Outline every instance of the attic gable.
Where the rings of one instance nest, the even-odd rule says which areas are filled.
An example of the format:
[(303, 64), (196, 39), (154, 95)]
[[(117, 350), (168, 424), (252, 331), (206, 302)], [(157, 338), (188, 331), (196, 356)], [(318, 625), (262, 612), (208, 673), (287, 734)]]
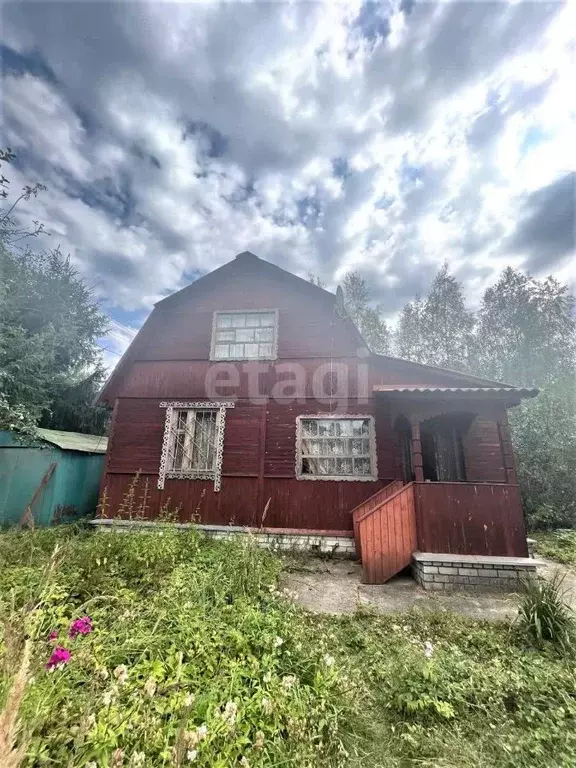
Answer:
[(335, 295), (318, 286), (283, 269), (268, 261), (261, 259), (250, 251), (245, 251), (236, 255), (234, 259), (229, 262), (199, 278), (187, 286), (156, 303), (155, 307), (163, 309), (175, 305), (192, 298), (203, 292), (211, 289), (221, 283), (239, 276), (252, 276), (256, 278), (261, 275), (272, 279), (281, 280), (284, 284), (311, 296), (318, 300), (319, 298), (334, 303), (336, 299)]

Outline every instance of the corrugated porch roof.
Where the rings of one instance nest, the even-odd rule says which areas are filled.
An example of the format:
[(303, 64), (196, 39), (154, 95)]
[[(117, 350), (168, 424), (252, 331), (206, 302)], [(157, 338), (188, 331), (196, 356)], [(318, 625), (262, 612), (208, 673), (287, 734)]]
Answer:
[(378, 384), (373, 386), (372, 391), (375, 392), (403, 394), (422, 394), (427, 395), (450, 394), (466, 394), (475, 395), (482, 394), (505, 395), (514, 395), (525, 398), (533, 397), (537, 395), (539, 390), (535, 388), (511, 387), (430, 387), (407, 385), (386, 385)]

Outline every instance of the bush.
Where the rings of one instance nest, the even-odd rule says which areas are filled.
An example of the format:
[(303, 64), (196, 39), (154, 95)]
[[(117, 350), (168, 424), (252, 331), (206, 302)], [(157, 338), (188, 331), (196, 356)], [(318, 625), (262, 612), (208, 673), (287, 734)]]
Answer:
[(534, 577), (527, 579), (523, 582), (524, 596), (519, 609), (519, 618), (520, 626), (537, 642), (549, 641), (566, 651), (571, 648), (575, 635), (575, 625), (572, 611), (565, 601), (565, 592), (563, 588), (564, 576), (557, 573), (549, 580), (538, 577)]

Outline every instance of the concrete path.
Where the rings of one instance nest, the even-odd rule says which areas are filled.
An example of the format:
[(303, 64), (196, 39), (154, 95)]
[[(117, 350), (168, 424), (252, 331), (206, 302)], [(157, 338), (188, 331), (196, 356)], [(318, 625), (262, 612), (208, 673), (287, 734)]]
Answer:
[[(336, 614), (352, 613), (362, 606), (384, 613), (399, 612), (415, 607), (424, 609), (454, 612), (478, 619), (501, 620), (515, 617), (520, 596), (515, 593), (476, 591), (458, 591), (444, 594), (423, 591), (409, 576), (398, 576), (384, 585), (362, 585), (361, 580), (362, 570), (360, 564), (352, 561), (323, 561), (313, 558), (289, 561), (282, 577), (282, 586), (299, 594), (296, 603), (313, 612)], [(557, 569), (566, 574), (564, 585), (570, 592), (566, 599), (576, 608), (576, 569), (550, 563), (538, 571), (548, 579)]]

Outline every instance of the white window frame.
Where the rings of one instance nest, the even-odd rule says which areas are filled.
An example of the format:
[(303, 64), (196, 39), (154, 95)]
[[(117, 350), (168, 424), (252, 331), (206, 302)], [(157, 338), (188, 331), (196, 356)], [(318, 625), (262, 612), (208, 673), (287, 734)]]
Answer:
[[(166, 413), (157, 489), (164, 489), (165, 479), (181, 479), (214, 480), (214, 491), (218, 492), (221, 487), (221, 482), (223, 451), (226, 409), (234, 407), (234, 403), (226, 402), (208, 402), (204, 401), (186, 402), (173, 401), (175, 402), (161, 401), (160, 408), (166, 408)], [(174, 438), (175, 421), (177, 412), (182, 410), (195, 411), (216, 410), (216, 443), (214, 470), (194, 470), (172, 469), (169, 465), (171, 451)]]
[[(278, 339), (279, 313), (277, 309), (243, 309), (241, 310), (218, 310), (213, 313), (213, 318), (211, 342), (210, 353), (210, 360), (216, 362), (245, 361), (251, 361), (256, 362), (270, 360), (276, 360), (278, 357)], [(272, 354), (268, 357), (229, 357), (223, 358), (215, 356), (216, 338), (216, 332), (223, 329), (217, 327), (217, 320), (219, 315), (248, 314), (274, 314), (273, 337), (273, 342), (254, 342), (257, 343), (272, 343)], [(237, 342), (240, 343), (250, 343), (248, 342)]]
[[(373, 416), (369, 414), (334, 414), (318, 413), (316, 414), (302, 414), (296, 417), (296, 461), (295, 466), (296, 478), (300, 480), (321, 481), (342, 481), (365, 482), (375, 482), (378, 478), (376, 444), (375, 421)], [(367, 475), (318, 475), (302, 473), (302, 421), (313, 420), (367, 420), (369, 424), (369, 456), (371, 473)], [(348, 456), (341, 456), (340, 458), (351, 458)]]

